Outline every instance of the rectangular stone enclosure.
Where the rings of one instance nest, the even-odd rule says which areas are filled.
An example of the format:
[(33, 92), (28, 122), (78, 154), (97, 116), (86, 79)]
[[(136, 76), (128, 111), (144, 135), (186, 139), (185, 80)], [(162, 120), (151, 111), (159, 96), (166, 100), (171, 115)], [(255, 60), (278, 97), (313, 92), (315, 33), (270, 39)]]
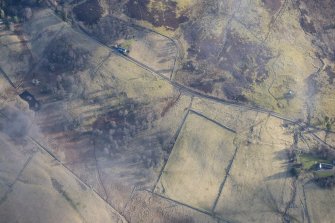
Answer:
[(191, 112), (188, 116), (182, 128), (162, 174), (154, 191), (167, 197), (195, 208), (209, 212), (211, 211), (220, 191), (220, 187), (227, 173), (226, 170), (232, 158), (236, 148), (234, 144), (235, 133), (223, 128), (215, 123)]

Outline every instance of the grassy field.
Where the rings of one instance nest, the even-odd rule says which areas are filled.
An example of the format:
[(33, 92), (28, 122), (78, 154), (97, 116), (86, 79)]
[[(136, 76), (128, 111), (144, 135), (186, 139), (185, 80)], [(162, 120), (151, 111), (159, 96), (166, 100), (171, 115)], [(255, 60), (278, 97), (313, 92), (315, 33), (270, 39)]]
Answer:
[(326, 163), (330, 162), (324, 159), (319, 158), (309, 154), (302, 154), (297, 156), (297, 163), (301, 163), (302, 164), (302, 168), (307, 171), (312, 169), (315, 165), (316, 164), (321, 162), (322, 163)]
[(129, 44), (130, 51), (129, 56), (151, 68), (156, 71), (166, 76), (166, 77), (170, 77), (173, 69), (177, 50), (175, 46), (171, 40), (159, 35), (155, 33), (146, 33), (143, 37), (136, 39)]
[[(292, 179), (288, 176), (286, 162), (287, 159), (285, 150), (289, 147), (292, 142), (292, 138), (280, 127), (280, 120), (272, 118), (254, 127), (248, 138), (249, 143), (246, 143), (247, 138), (241, 141), (241, 146), (236, 156), (228, 179), (224, 186), (223, 191), (219, 199), (215, 212), (220, 215), (237, 222), (280, 222), (281, 214), (284, 211), (286, 203), (290, 199), (291, 183)], [(257, 123), (266, 117), (258, 116), (253, 123)]]
[(317, 186), (313, 184), (307, 184), (309, 185), (305, 185), (305, 191), (308, 204), (308, 209), (310, 216), (311, 222), (321, 222), (328, 223), (332, 222), (334, 218), (333, 205), (335, 201), (334, 190), (335, 189), (330, 189), (322, 190)]
[(234, 140), (235, 134), (195, 114), (190, 113), (182, 129), (160, 179), (156, 191), (170, 198), (194, 207), (208, 211), (210, 211), (220, 190), (220, 185), (224, 179), (227, 172), (227, 168), (234, 154), (235, 149)]
[[(20, 36), (8, 31), (0, 31), (0, 50), (1, 54), (0, 61), (0, 67), (12, 81), (15, 86), (20, 83), (24, 76), (29, 70), (32, 64), (33, 59), (27, 46), (22, 40), (22, 36)], [(14, 65), (12, 61), (17, 61)], [(1, 72), (1, 76), (3, 75)]]
[[(126, 222), (121, 216), (111, 208), (89, 188), (79, 181), (67, 170), (56, 162), (47, 154), (38, 150), (33, 144), (28, 143), (24, 146), (17, 145), (11, 139), (1, 134), (0, 142), (5, 150), (0, 151), (2, 157), (6, 156), (6, 160), (2, 160), (1, 165), (1, 186), (0, 188), (1, 200), (0, 213), (2, 221), (9, 222), (16, 222), (20, 221), (29, 222), (78, 222)], [(4, 188), (2, 185), (10, 185), (11, 188)]]

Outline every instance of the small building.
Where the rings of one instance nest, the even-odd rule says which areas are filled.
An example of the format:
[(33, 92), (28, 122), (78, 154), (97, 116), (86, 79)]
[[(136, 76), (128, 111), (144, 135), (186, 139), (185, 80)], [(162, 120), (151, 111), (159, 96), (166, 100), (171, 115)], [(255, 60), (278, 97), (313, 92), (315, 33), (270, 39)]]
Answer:
[(322, 163), (318, 163), (316, 169), (319, 170), (329, 170), (333, 169), (334, 166), (332, 164)]
[(286, 100), (293, 99), (295, 95), (295, 94), (292, 90), (290, 90), (284, 94), (284, 98), (288, 99)]
[(28, 101), (29, 107), (30, 109), (36, 111), (38, 111), (40, 108), (41, 107), (39, 102), (36, 100), (34, 96), (27, 91), (25, 91), (20, 94), (19, 93), (20, 98), (26, 101), (27, 103)]

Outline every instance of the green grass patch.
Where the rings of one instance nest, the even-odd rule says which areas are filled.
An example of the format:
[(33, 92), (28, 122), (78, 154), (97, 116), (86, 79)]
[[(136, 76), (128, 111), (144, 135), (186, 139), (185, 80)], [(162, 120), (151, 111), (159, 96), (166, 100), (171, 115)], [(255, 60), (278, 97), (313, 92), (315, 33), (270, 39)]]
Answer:
[(322, 163), (331, 163), (327, 160), (321, 159), (310, 154), (302, 154), (297, 156), (297, 162), (302, 164), (302, 169), (305, 170), (311, 170), (312, 167), (316, 164), (321, 162)]
[(133, 44), (134, 40), (133, 39), (129, 39), (124, 41), (121, 43), (121, 46), (127, 49), (130, 49), (132, 44)]
[(320, 170), (322, 171), (318, 171), (314, 172), (315, 177), (319, 178), (323, 178), (330, 177), (334, 176), (335, 172), (334, 170)]

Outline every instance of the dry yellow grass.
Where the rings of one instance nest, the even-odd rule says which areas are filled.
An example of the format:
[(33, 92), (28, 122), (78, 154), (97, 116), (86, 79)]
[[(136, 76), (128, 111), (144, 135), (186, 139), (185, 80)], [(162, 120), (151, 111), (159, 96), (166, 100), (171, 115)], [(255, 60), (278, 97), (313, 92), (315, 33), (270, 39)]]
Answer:
[[(181, 12), (182, 13), (189, 9), (197, 3), (197, 0), (175, 0), (172, 2), (176, 2), (176, 15), (177, 17), (181, 16)], [(167, 6), (165, 2), (154, 0), (150, 0), (148, 4), (148, 8), (151, 12), (153, 10), (160, 11), (162, 12), (167, 10)]]
[(150, 32), (145, 34), (141, 38), (130, 40), (132, 41), (123, 40), (117, 41), (124, 46), (130, 50), (129, 56), (143, 64), (160, 73), (166, 76), (166, 77), (170, 77), (170, 75), (173, 69), (175, 57), (177, 52), (177, 50), (175, 46), (171, 40), (159, 35), (155, 33)]
[(309, 184), (305, 185), (306, 198), (308, 203), (307, 204), (308, 211), (310, 215), (311, 222), (315, 222), (330, 223), (334, 221), (335, 215), (334, 210), (335, 196), (334, 189), (321, 189), (317, 186), (313, 184)]
[(182, 129), (160, 179), (156, 192), (160, 193), (170, 198), (194, 207), (205, 210), (210, 211), (219, 192), (220, 185), (226, 174), (226, 168), (231, 160), (235, 150), (235, 145), (233, 144), (234, 134), (199, 116), (193, 113), (190, 113)]
[[(0, 50), (1, 54), (0, 59), (0, 67), (8, 76), (15, 85), (22, 79), (25, 74), (29, 70), (31, 63), (31, 57), (30, 53), (25, 45), (19, 36), (9, 31), (5, 32), (0, 31)], [(11, 63), (13, 59), (16, 63)], [(2, 72), (0, 75), (3, 75)]]
[[(261, 84), (253, 84), (253, 92), (245, 92), (248, 99), (262, 106), (292, 117), (300, 117), (306, 115), (305, 104), (310, 100), (309, 96), (307, 81), (308, 76), (317, 70), (318, 61), (311, 57), (311, 52), (315, 51), (310, 39), (301, 28), (299, 23), (298, 12), (287, 6), (281, 15), (277, 18), (276, 23), (272, 25), (266, 44), (273, 53), (274, 57), (268, 64), (267, 69), (269, 72), (269, 77), (267, 81)], [(283, 92), (277, 90), (281, 87), (283, 91), (289, 88), (295, 92), (295, 97), (288, 104), (284, 99), (276, 100), (269, 94), (268, 88), (276, 98), (282, 97)], [(287, 82), (285, 77), (288, 77), (291, 81)]]
[(177, 4), (176, 16), (181, 16), (183, 15), (185, 11), (191, 10), (192, 8), (193, 7), (198, 3), (200, 2), (197, 0), (175, 0), (175, 1)]
[(250, 126), (254, 121), (257, 116), (257, 112), (250, 110), (246, 108), (237, 107), (232, 105), (221, 104), (211, 101), (198, 98), (194, 98), (192, 108), (200, 112), (206, 116), (240, 133), (244, 133), (248, 132)]
[[(239, 5), (238, 10), (236, 10), (234, 16), (240, 25), (244, 26), (244, 27), (248, 28), (248, 31), (258, 38), (261, 39), (265, 39), (267, 34), (269, 30), (269, 25), (273, 16), (272, 13), (265, 9), (262, 5), (263, 4), (261, 0), (251, 2), (249, 1), (242, 1)], [(230, 11), (229, 9), (228, 13), (232, 13), (231, 9)], [(236, 4), (235, 0), (233, 4)]]
[(33, 56), (38, 60), (42, 55), (43, 51), (53, 39), (62, 34), (62, 29), (70, 26), (56, 16), (51, 10), (41, 10), (34, 12), (33, 18), (28, 22), (24, 24), (24, 30), (27, 36), (28, 42), (27, 44)]
[[(78, 180), (67, 170), (47, 154), (41, 151), (35, 146), (27, 141), (24, 145), (19, 145), (1, 133), (0, 138), (1, 147), (0, 156), (7, 159), (2, 159), (0, 175), (1, 175), (0, 188), (1, 202), (0, 211), (1, 221), (10, 223), (13, 222), (33, 222), (37, 223), (70, 222), (126, 222), (121, 216), (96, 195), (93, 191)], [(13, 185), (11, 189), (2, 185)]]
[(289, 135), (282, 129), (280, 120), (273, 118), (268, 119), (265, 115), (258, 115), (254, 122), (253, 132), (248, 134), (248, 138), (244, 138), (241, 134), (239, 135), (241, 144), (231, 169), (230, 174), (225, 184), (215, 212), (233, 221), (242, 222), (281, 222), (281, 216), (280, 211), (284, 210), (285, 206), (289, 199), (291, 189), (290, 180), (287, 174), (287, 168), (284, 164), (287, 160), (285, 151), (292, 143), (292, 136)]

